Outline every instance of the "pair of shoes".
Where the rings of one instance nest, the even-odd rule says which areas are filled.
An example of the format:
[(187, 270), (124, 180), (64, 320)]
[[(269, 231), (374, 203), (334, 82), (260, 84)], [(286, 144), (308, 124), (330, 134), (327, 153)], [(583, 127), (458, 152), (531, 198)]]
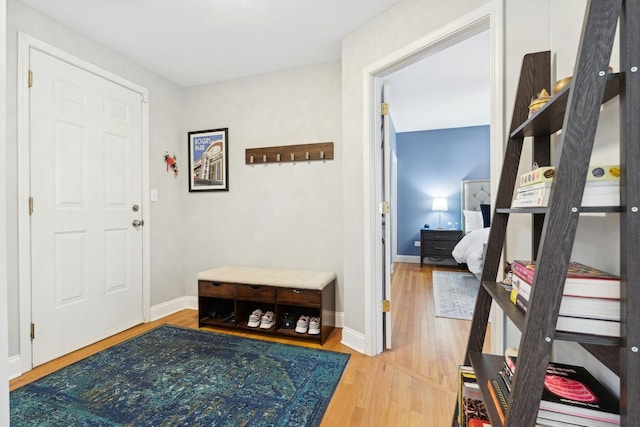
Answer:
[(272, 311), (268, 311), (264, 314), (261, 309), (255, 309), (249, 317), (249, 321), (247, 322), (247, 326), (254, 328), (259, 326), (262, 329), (268, 329), (272, 327), (275, 323), (275, 316)]
[(316, 335), (320, 334), (320, 319), (317, 317), (313, 317), (309, 318), (308, 316), (302, 315), (298, 320), (296, 324), (295, 332), (304, 334), (308, 332), (308, 334), (312, 335)]

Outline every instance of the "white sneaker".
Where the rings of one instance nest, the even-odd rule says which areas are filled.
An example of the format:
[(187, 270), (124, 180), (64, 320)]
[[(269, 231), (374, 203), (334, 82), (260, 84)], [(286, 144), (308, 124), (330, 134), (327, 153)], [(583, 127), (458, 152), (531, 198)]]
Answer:
[(267, 311), (262, 317), (260, 325), (260, 328), (264, 329), (268, 329), (272, 327), (275, 323), (274, 313), (271, 311)]
[(309, 324), (308, 334), (311, 335), (316, 335), (320, 334), (321, 331), (320, 326), (320, 318), (316, 317), (311, 317)]
[(307, 332), (309, 324), (309, 319), (307, 316), (303, 315), (301, 316), (300, 316), (296, 324), (295, 332), (303, 334)]
[(249, 327), (257, 327), (260, 325), (263, 314), (262, 310), (256, 308), (250, 316), (247, 325)]

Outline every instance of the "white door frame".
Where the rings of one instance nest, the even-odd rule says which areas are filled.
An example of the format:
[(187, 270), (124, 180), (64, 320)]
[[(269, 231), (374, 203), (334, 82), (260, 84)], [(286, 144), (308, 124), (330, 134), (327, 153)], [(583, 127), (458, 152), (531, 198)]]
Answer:
[(143, 319), (147, 323), (150, 319), (150, 261), (149, 250), (150, 246), (149, 185), (149, 95), (147, 89), (23, 33), (18, 34), (18, 83), (17, 94), (18, 108), (17, 112), (18, 138), (18, 246), (19, 268), (18, 274), (19, 286), (20, 309), (19, 332), (21, 374), (32, 369), (32, 351), (30, 334), (31, 314), (31, 261), (30, 257), (31, 243), (30, 220), (28, 208), (28, 200), (30, 193), (30, 102), (28, 83), (29, 59), (30, 48), (33, 48), (140, 94), (142, 102), (142, 204), (142, 218), (145, 224), (143, 231), (142, 254), (143, 271), (142, 284)]
[[(492, 178), (492, 199), (494, 199), (497, 180), (502, 166), (504, 141), (504, 0), (494, 0), (486, 5), (460, 18), (419, 40), (398, 50), (363, 69), (363, 128), (364, 193), (365, 199), (364, 234), (365, 334), (364, 352), (369, 355), (375, 355), (383, 352), (382, 307), (382, 268), (380, 264), (381, 238), (376, 222), (378, 211), (375, 191), (376, 175), (374, 150), (376, 134), (380, 130), (375, 128), (380, 88), (384, 77), (431, 54), (441, 50), (482, 31), (490, 30), (491, 82), (490, 171)], [(491, 336), (493, 352), (499, 354), (503, 351), (504, 335), (502, 311), (494, 308)]]

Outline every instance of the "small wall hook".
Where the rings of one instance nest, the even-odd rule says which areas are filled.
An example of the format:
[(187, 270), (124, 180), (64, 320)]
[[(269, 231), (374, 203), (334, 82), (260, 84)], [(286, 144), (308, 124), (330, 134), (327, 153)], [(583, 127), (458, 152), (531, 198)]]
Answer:
[(254, 163), (254, 156), (250, 156), (250, 163)]

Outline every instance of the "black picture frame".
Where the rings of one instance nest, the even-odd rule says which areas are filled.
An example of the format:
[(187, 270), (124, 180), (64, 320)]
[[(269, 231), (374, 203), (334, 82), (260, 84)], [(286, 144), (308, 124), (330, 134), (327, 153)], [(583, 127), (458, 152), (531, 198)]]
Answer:
[(214, 129), (188, 132), (189, 160), (189, 192), (208, 191), (229, 191), (229, 164), (228, 157), (229, 153), (228, 144), (228, 128)]

